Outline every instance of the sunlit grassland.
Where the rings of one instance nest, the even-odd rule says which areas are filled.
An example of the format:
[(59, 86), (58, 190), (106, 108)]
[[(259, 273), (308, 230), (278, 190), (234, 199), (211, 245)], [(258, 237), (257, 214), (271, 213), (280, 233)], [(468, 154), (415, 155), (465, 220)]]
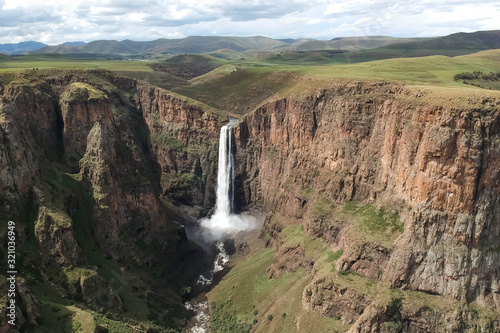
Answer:
[(148, 65), (148, 61), (127, 61), (96, 59), (77, 59), (56, 55), (32, 55), (0, 60), (0, 75), (10, 72), (20, 72), (34, 69), (107, 69), (129, 77), (144, 80), (206, 104), (225, 112), (244, 114), (269, 101), (281, 98), (298, 95), (309, 95), (320, 89), (326, 89), (350, 81), (384, 81), (416, 86), (416, 89), (427, 89), (429, 94), (438, 93), (445, 101), (450, 96), (460, 97), (474, 95), (500, 96), (499, 92), (463, 84), (462, 80), (454, 81), (453, 78), (456, 73), (479, 71), (486, 73), (500, 71), (500, 50), (490, 50), (468, 55), (455, 57), (439, 56), (431, 56), (416, 58), (398, 58), (356, 63), (341, 63), (325, 64), (323, 60), (292, 63), (278, 60), (269, 61), (262, 57), (257, 57), (252, 59), (226, 60), (214, 59), (221, 66), (210, 72), (188, 81), (163, 72), (155, 72)]
[[(460, 72), (469, 71), (497, 71), (500, 67), (500, 50), (490, 50), (469, 55), (453, 57), (441, 56), (431, 56), (415, 58), (399, 58), (349, 64), (325, 64), (312, 61), (290, 65), (288, 61), (275, 61), (269, 62), (264, 59), (233, 60), (229, 61), (212, 58), (219, 64), (226, 65), (191, 81), (193, 86), (213, 81), (242, 69), (246, 70), (248, 75), (259, 80), (264, 73), (287, 71), (318, 78), (333, 79), (337, 78), (401, 81), (417, 84), (456, 86), (461, 84), (453, 80), (453, 75)], [(154, 72), (148, 65), (149, 61), (132, 61), (99, 59), (71, 58), (60, 55), (43, 54), (14, 57), (0, 60), (0, 72), (19, 72), (35, 68), (42, 69), (105, 69), (122, 72)], [(234, 83), (229, 80), (228, 84)]]
[(415, 84), (453, 86), (462, 86), (462, 82), (455, 82), (453, 79), (454, 74), (466, 71), (473, 71), (494, 72), (498, 71), (500, 64), (498, 60), (490, 56), (493, 53), (500, 53), (500, 50), (480, 52), (484, 55), (482, 56), (478, 54), (458, 57), (432, 56), (416, 58), (404, 58), (390, 59), (353, 64), (305, 67), (295, 70), (299, 72), (317, 77), (332, 78), (343, 78), (366, 79), (394, 81), (398, 81)]
[[(453, 81), (454, 74), (468, 71), (497, 72), (500, 67), (500, 50), (492, 50), (470, 55), (457, 57), (433, 56), (418, 58), (402, 58), (352, 64), (336, 64), (316, 66), (290, 65), (285, 62), (272, 64), (261, 61), (252, 60), (236, 62), (224, 66), (190, 81), (190, 84), (173, 88), (174, 91), (226, 111), (244, 114), (271, 100), (296, 95), (310, 94), (319, 89), (323, 89), (338, 85), (347, 81), (384, 81), (424, 87), (439, 87), (439, 96), (455, 96), (482, 95), (500, 96), (499, 92), (479, 88), (464, 84), (460, 81)], [(432, 94), (434, 89), (430, 89), (429, 93)]]
[(129, 61), (117, 60), (97, 59), (75, 58), (71, 58), (60, 55), (46, 54), (42, 54), (40, 55), (33, 55), (13, 57), (7, 59), (0, 59), (0, 74), (10, 72), (21, 72), (32, 69), (37, 68), (40, 70), (45, 69), (65, 69), (69, 70), (78, 69), (106, 69), (116, 71), (137, 71), (141, 72), (146, 71), (152, 71), (152, 69), (148, 66), (146, 61)]
[(267, 63), (263, 61), (247, 61), (245, 64), (254, 71), (267, 71), (271, 70), (284, 71), (289, 71), (318, 78), (331, 79), (357, 79), (378, 80), (397, 81), (415, 84), (451, 86), (462, 86), (462, 82), (453, 81), (454, 74), (467, 71), (497, 72), (500, 68), (500, 50), (489, 50), (469, 55), (450, 57), (440, 55), (414, 58), (401, 58), (389, 59), (358, 63), (316, 65), (313, 63), (297, 65), (291, 65), (286, 62), (279, 62)]

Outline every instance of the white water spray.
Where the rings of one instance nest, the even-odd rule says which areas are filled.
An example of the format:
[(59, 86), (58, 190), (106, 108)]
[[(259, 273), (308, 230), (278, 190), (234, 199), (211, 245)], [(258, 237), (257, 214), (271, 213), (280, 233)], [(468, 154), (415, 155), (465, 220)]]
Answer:
[(238, 215), (234, 214), (234, 164), (233, 149), (232, 145), (233, 141), (233, 127), (238, 123), (238, 119), (230, 117), (230, 122), (221, 128), (219, 144), (218, 170), (215, 213), (208, 219), (202, 219), (201, 224), (205, 235), (212, 240), (219, 240), (243, 230), (248, 230), (256, 227), (255, 219), (247, 215)]

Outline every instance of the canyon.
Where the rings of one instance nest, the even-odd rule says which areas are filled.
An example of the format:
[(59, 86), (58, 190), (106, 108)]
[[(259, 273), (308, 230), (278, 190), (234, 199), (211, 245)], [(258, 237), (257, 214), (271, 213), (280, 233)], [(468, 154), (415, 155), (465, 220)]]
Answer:
[[(235, 241), (231, 269), (208, 296), (212, 313), (211, 331), (224, 331), (223, 320), (234, 320), (233, 331), (277, 332), (281, 330), (308, 332), (316, 319), (318, 331), (359, 332), (500, 332), (500, 230), (498, 193), (500, 174), (500, 93), (465, 89), (452, 94), (428, 87), (380, 81), (339, 80), (305, 92), (267, 100), (242, 117), (234, 127), (235, 211), (257, 209), (267, 214), (258, 239)], [(49, 71), (19, 75), (0, 86), (0, 158), (1, 216), (17, 222), (19, 257), (18, 315), (21, 332), (35, 332), (48, 324), (48, 313), (68, 299), (77, 304), (104, 330), (119, 322), (138, 331), (160, 332), (182, 331), (188, 315), (183, 305), (199, 273), (212, 265), (201, 247), (187, 238), (185, 228), (214, 213), (219, 130), (229, 120), (225, 112), (149, 84), (104, 71)], [(253, 304), (242, 305), (238, 295), (244, 284), (235, 284), (238, 272), (254, 265), (260, 269), (255, 291), (264, 293), (266, 286), (293, 285), (286, 293), (252, 298)], [(0, 329), (7, 329), (6, 310), (1, 307)], [(231, 288), (234, 294), (224, 299)]]

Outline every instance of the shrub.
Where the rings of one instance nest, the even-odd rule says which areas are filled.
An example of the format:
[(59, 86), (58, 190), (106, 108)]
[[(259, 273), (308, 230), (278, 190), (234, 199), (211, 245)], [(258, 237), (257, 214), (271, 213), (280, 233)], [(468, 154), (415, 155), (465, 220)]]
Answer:
[(330, 200), (324, 197), (320, 197), (314, 202), (312, 214), (315, 219), (319, 220), (323, 220), (329, 217), (333, 211), (333, 205)]
[(81, 324), (80, 322), (73, 320), (72, 323), (72, 330), (73, 332), (77, 332), (81, 330), (82, 329)]
[(215, 333), (218, 332), (231, 333), (236, 332), (241, 333), (245, 333), (250, 332), (251, 328), (250, 324), (238, 322), (238, 319), (235, 312), (230, 312), (225, 309), (226, 305), (227, 304), (221, 303), (212, 302), (211, 307), (212, 315), (210, 319), (210, 323), (211, 331)]
[(179, 293), (182, 296), (184, 296), (190, 293), (191, 291), (191, 287), (187, 286), (185, 286), (180, 288)]

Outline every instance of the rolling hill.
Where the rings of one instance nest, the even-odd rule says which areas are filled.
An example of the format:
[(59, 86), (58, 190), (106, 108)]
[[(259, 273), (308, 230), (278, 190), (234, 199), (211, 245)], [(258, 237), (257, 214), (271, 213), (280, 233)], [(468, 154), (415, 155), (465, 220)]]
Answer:
[(397, 53), (401, 56), (412, 57), (424, 56), (440, 54), (441, 55), (454, 56), (474, 53), (485, 50), (500, 48), (500, 30), (494, 30), (492, 31), (481, 31), (470, 33), (458, 33), (434, 39), (409, 43), (394, 44), (378, 48), (381, 50), (387, 51), (387, 53), (393, 52)]
[[(385, 36), (339, 37), (328, 40), (320, 40), (304, 38), (298, 39), (274, 39), (261, 36), (247, 37), (193, 36), (180, 39), (159, 39), (151, 41), (113, 40), (99, 40), (86, 43), (78, 42), (66, 43), (55, 46), (47, 46), (41, 43), (33, 42), (0, 45), (0, 52), (7, 54), (20, 54), (26, 52), (32, 54), (51, 53), (77, 55), (81, 56), (90, 55), (132, 55), (171, 54), (211, 54), (220, 58), (247, 58), (257, 54), (268, 53), (272, 54), (287, 53), (286, 59), (293, 61), (310, 61), (307, 59), (325, 58), (325, 62), (360, 62), (392, 58), (437, 55), (454, 56), (468, 54), (490, 49), (500, 48), (500, 30), (457, 33), (443, 37), (429, 38), (398, 38)], [(304, 54), (304, 52), (317, 52), (319, 51), (349, 51), (348, 56), (331, 53), (315, 55)]]
[(365, 36), (361, 37), (339, 37), (328, 41), (316, 40), (300, 40), (300, 42), (293, 43), (293, 45), (285, 50), (296, 51), (334, 50), (344, 50), (349, 51), (371, 49), (393, 44), (406, 43), (433, 39), (431, 38), (398, 38), (386, 36)]
[[(290, 51), (279, 53), (270, 53), (260, 56), (259, 59), (272, 63), (285, 63), (297, 65), (301, 65), (323, 63), (355, 63), (387, 59), (431, 56), (434, 55), (442, 55), (451, 57), (470, 54), (482, 51), (500, 48), (500, 30), (492, 31), (481, 31), (470, 33), (458, 33), (442, 37), (414, 41), (402, 43), (396, 42), (389, 45), (374, 48), (370, 48), (370, 40), (356, 39), (351, 39), (351, 45), (356, 42), (364, 44), (365, 49), (351, 50), (344, 49), (349, 52), (341, 53), (330, 52), (327, 50), (322, 50), (306, 51), (290, 49)], [(341, 42), (346, 39), (342, 38), (336, 40)], [(341, 48), (341, 44), (337, 45)], [(330, 43), (335, 41), (325, 42)]]
[(213, 52), (222, 49), (228, 49), (236, 51), (244, 51), (253, 49), (257, 50), (266, 51), (281, 47), (290, 46), (285, 42), (265, 37), (258, 36), (254, 37), (229, 37), (207, 36), (191, 36), (181, 39), (159, 39), (152, 41), (140, 42), (128, 40), (120, 41), (107, 41), (103, 40), (95, 41), (80, 45), (72, 46), (67, 45), (51, 46), (34, 51), (31, 53), (60, 53), (64, 54), (79, 53), (118, 54), (142, 54), (146, 53), (175, 54), (190, 53), (197, 54)]
[(222, 50), (233, 52), (274, 52), (297, 51), (330, 50), (363, 50), (398, 43), (404, 43), (423, 40), (414, 38), (399, 38), (378, 36), (335, 38), (331, 40), (299, 39), (274, 39), (260, 36), (248, 37), (193, 36), (180, 39), (159, 39), (152, 41), (145, 41), (141, 42), (129, 40), (118, 41), (100, 40), (78, 45), (70, 45), (66, 44), (45, 47), (31, 52), (38, 53), (83, 54), (87, 53), (96, 54), (119, 54), (123, 55), (154, 54), (200, 54), (216, 52)]

